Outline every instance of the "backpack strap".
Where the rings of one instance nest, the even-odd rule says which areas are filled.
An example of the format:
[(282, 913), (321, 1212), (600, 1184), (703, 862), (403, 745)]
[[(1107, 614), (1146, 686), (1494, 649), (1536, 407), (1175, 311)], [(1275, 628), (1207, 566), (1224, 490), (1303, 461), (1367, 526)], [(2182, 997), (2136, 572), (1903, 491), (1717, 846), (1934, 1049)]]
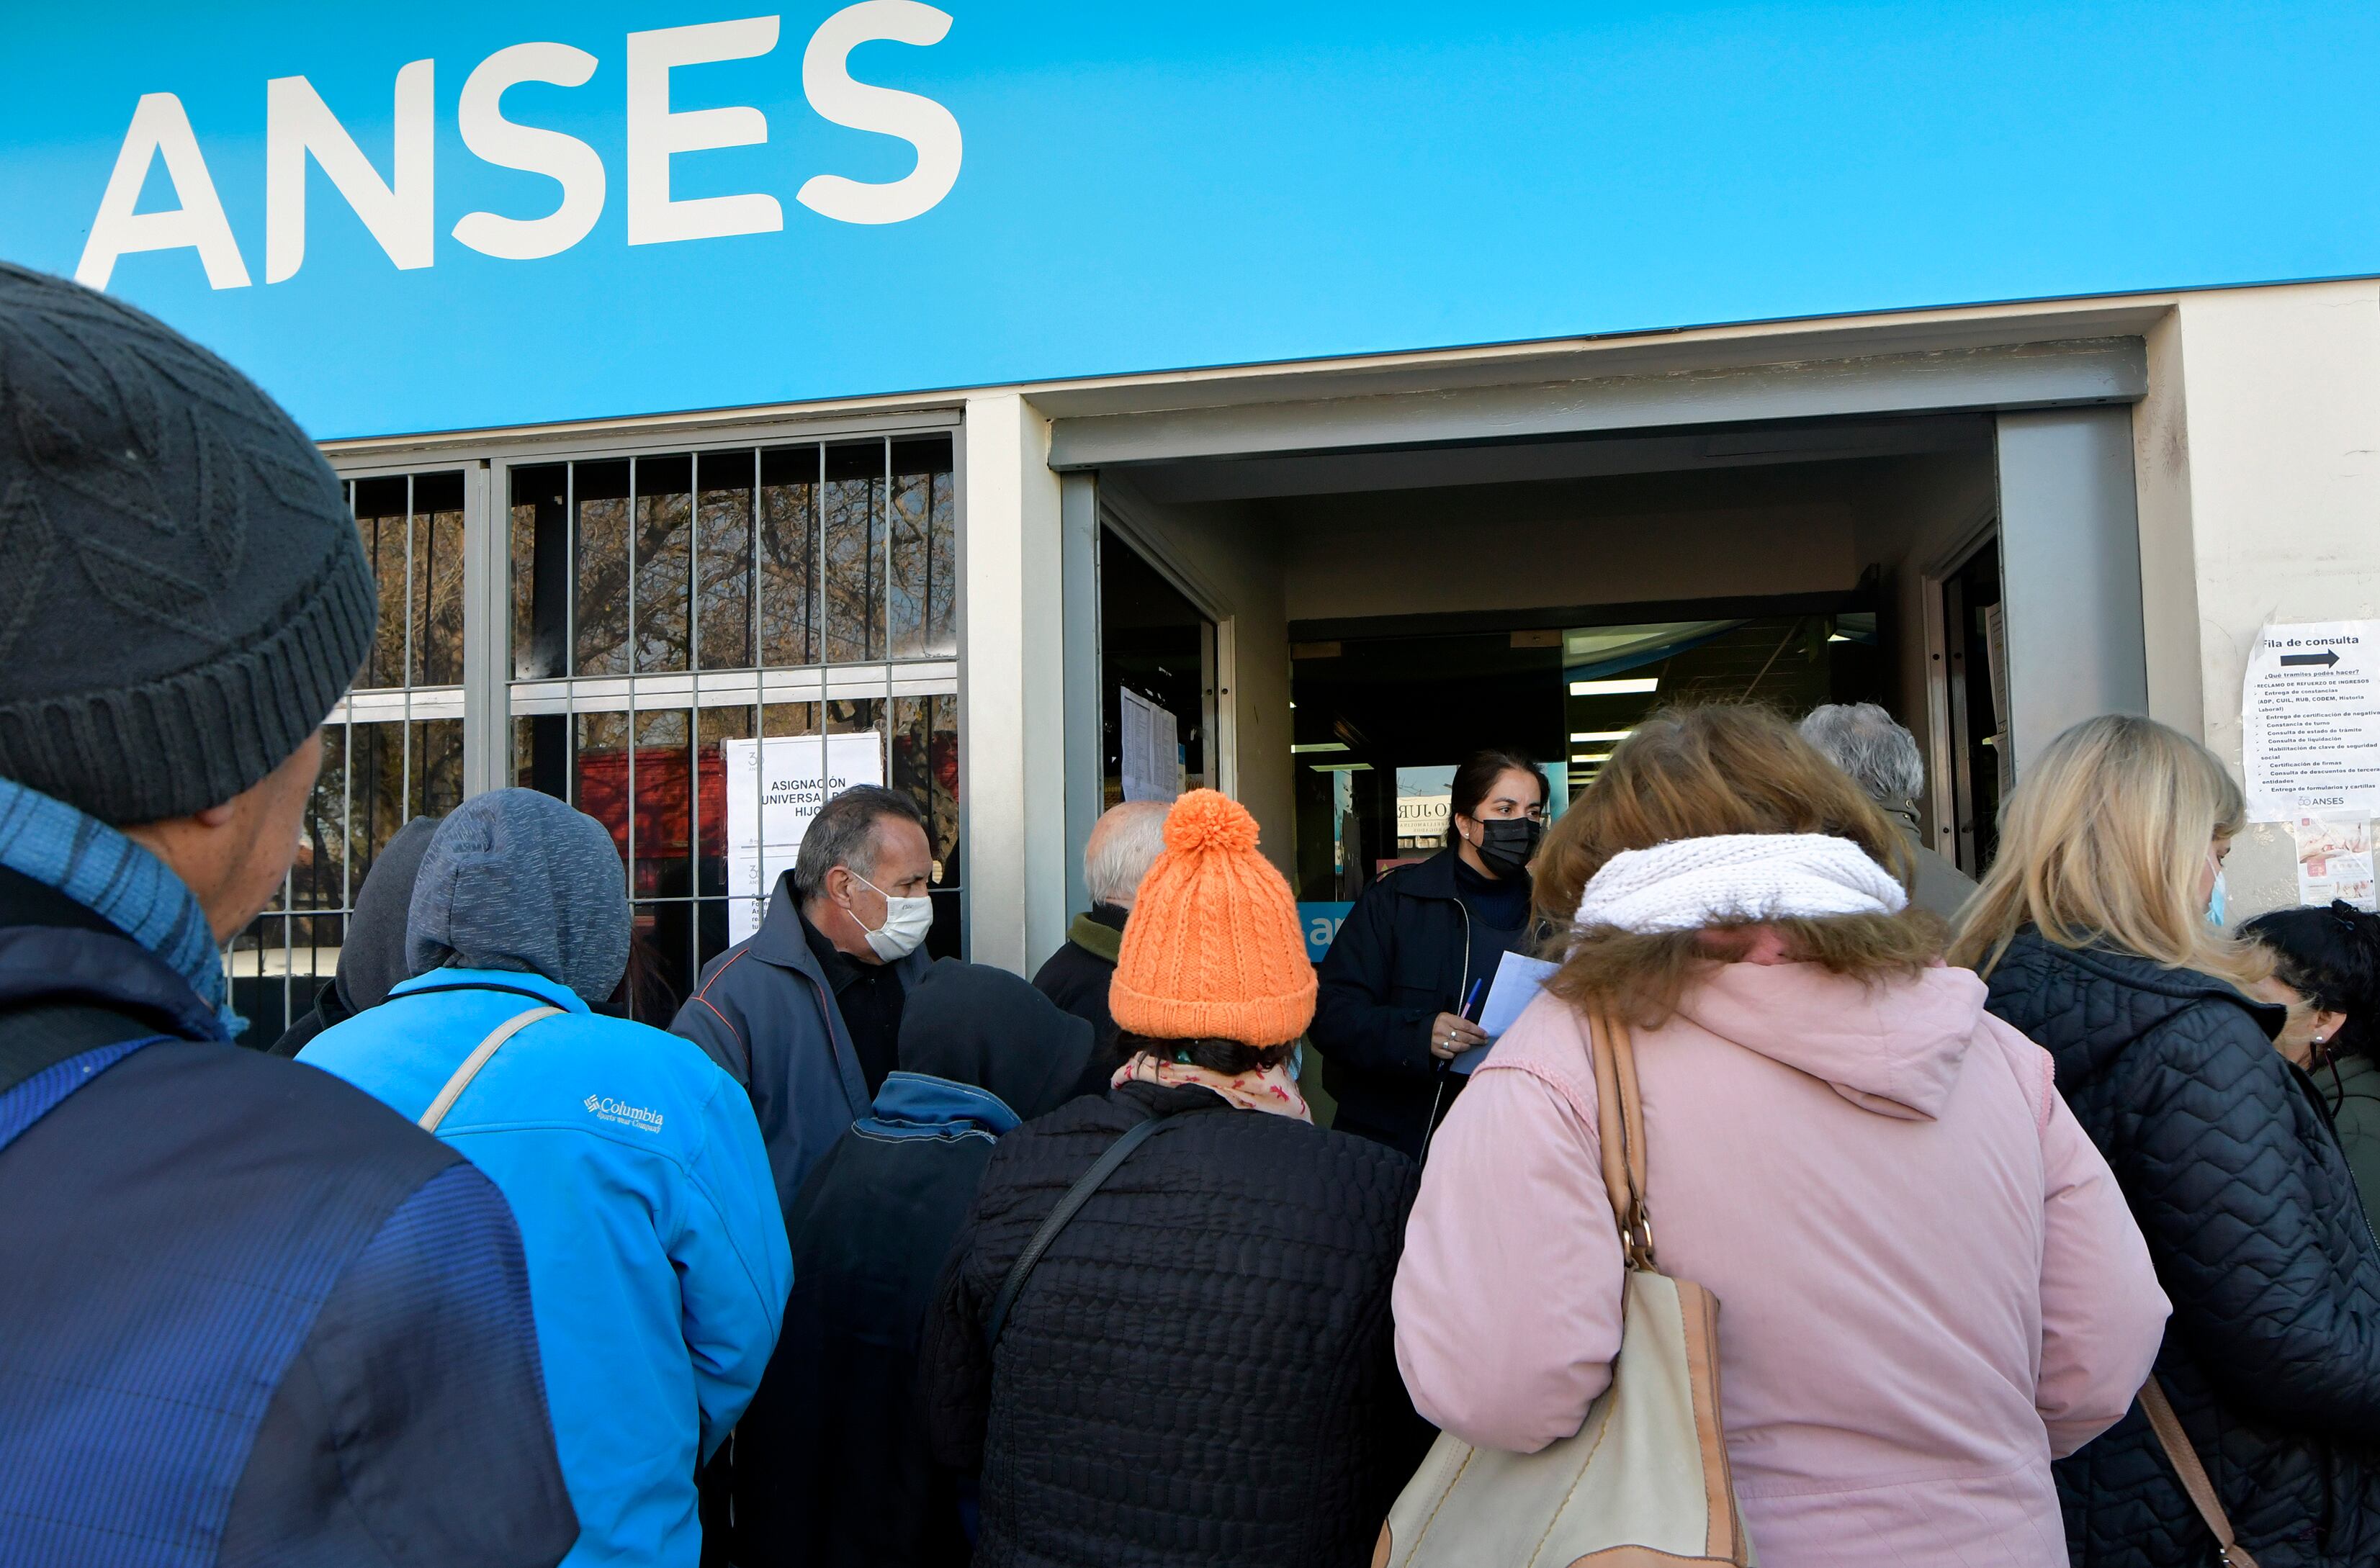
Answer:
[(983, 1329), (987, 1353), (996, 1347), (1010, 1312), (1022, 1287), (1051, 1243), (1080, 1209), (1139, 1146), (1166, 1124), (1166, 1113), (1156, 1114), (1132, 1127), (1104, 1151), (1088, 1170), (1065, 1192), (1020, 1252), (997, 1294)]
[(502, 1046), (518, 1031), (538, 1020), (562, 1013), (565, 1009), (548, 1004), (516, 1014), (500, 1024), (480, 1042), (452, 1074), (417, 1122), (423, 1130), (434, 1133), (460, 1095)]
[(93, 1003), (39, 1003), (14, 1009), (0, 1010), (0, 1094), (4, 1094), (48, 1068), (92, 1050), (166, 1032), (149, 1022)]

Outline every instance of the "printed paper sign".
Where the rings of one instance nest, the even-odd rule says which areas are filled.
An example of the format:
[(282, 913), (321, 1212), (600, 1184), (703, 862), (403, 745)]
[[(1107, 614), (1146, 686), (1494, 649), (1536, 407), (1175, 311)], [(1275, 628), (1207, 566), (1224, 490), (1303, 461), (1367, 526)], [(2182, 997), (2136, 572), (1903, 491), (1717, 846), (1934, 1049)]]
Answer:
[(2380, 620), (2266, 625), (2249, 658), (2242, 696), (2243, 753), (2250, 817), (2254, 821), (2293, 823), (2301, 815), (2372, 814), (2380, 810)]
[(2300, 900), (2304, 905), (2324, 906), (2341, 899), (2369, 911), (2380, 907), (2375, 901), (2374, 873), (2370, 816), (2354, 814), (2300, 815), (2292, 825), (2297, 851)]
[(723, 741), (722, 747), (725, 780), (730, 941), (743, 941), (757, 930), (779, 876), (793, 867), (803, 837), (826, 801), (852, 787), (884, 783), (882, 738), (878, 732)]

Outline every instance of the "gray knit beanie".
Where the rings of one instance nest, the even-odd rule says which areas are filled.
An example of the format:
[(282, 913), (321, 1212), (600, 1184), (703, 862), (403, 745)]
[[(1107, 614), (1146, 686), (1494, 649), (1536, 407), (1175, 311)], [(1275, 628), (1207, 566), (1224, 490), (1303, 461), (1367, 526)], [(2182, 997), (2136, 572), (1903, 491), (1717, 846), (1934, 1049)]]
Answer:
[(247, 378), (146, 314), (64, 279), (0, 263), (0, 773), (116, 826), (183, 816), (241, 794), (290, 756), (331, 712), (369, 652), (377, 613), (373, 581), (338, 478), (296, 424)]

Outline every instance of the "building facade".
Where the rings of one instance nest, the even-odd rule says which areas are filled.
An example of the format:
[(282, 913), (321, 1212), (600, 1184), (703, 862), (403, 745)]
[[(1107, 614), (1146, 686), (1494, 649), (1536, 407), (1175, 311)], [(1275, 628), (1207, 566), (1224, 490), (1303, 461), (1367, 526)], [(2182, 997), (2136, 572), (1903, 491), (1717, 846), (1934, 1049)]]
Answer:
[[(818, 791), (863, 777), (909, 790), (932, 826), (941, 948), (1027, 971), (1061, 941), (1090, 822), (1111, 799), (1209, 782), (1246, 801), (1303, 899), (1326, 911), (1400, 851), (1397, 800), (1426, 812), (1430, 767), (1495, 737), (1554, 756), (1559, 789), (1581, 787), (1635, 716), (1675, 697), (1884, 701), (1927, 749), (1926, 834), (1971, 867), (1987, 861), (1998, 795), (2065, 724), (2110, 708), (2154, 714), (2240, 762), (2244, 659), (2265, 624), (2380, 617), (2380, 208), (2350, 151), (2374, 112), (2311, 33), (2239, 32), (2212, 7), (2135, 7), (2132, 31), (2046, 12), (1879, 6), (1857, 38), (1818, 7), (1661, 9), (1624, 20), (1314, 17), (1252, 38), (1234, 13), (1124, 23), (1065, 6), (863, 4), (796, 18), (717, 18), (655, 5), (340, 21), (274, 38), (264, 16), (191, 53), (165, 35), (126, 46), (43, 143), (20, 121), (0, 163), (0, 252), (120, 291), (217, 345), (291, 403), (345, 476), (382, 585), (381, 643), (330, 727), (308, 859), (233, 959), (268, 1027), (330, 963), (359, 877), (399, 822), (504, 783), (562, 794), (613, 827), (646, 940), (673, 985), (743, 930)], [(2297, 899), (2292, 840), (2260, 824), (2230, 862), (2234, 918)], [(78, 35), (59, 19), (9, 72), (64, 61)], [(2156, 131), (2119, 183), (2084, 155)], [(1776, 139), (1746, 134), (1758, 106), (1788, 117)]]

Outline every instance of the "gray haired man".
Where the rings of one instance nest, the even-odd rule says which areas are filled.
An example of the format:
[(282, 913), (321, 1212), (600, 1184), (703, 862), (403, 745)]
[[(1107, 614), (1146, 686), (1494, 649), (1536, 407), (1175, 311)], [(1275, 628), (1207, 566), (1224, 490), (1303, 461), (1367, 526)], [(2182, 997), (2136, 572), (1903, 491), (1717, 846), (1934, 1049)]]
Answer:
[(1914, 737), (1882, 707), (1871, 702), (1817, 706), (1799, 723), (1800, 734), (1860, 785), (1908, 834), (1917, 871), (1910, 899), (1914, 904), (1950, 922), (1977, 886), (1974, 880), (1923, 842), (1914, 802), (1925, 785), (1923, 763)]
[(710, 961), (671, 1029), (698, 1044), (748, 1091), (765, 1143), (782, 1206), (789, 1207), (812, 1164), (870, 1109), (874, 1093), (892, 1069), (904, 999), (931, 961), (921, 946), (932, 923), (930, 849), (920, 812), (905, 793), (862, 785), (830, 799), (805, 832), (794, 868), (781, 876), (759, 930)]
[(1092, 908), (1072, 921), (1065, 943), (1040, 967), (1032, 983), (1062, 1009), (1091, 1023), (1096, 1033), (1091, 1073), (1122, 1065), (1115, 1048), (1118, 1030), (1109, 1008), (1108, 992), (1120, 955), (1122, 934), (1139, 883), (1163, 849), (1163, 823), (1171, 806), (1160, 802), (1136, 802), (1111, 807), (1095, 823), (1084, 853), (1084, 878)]

